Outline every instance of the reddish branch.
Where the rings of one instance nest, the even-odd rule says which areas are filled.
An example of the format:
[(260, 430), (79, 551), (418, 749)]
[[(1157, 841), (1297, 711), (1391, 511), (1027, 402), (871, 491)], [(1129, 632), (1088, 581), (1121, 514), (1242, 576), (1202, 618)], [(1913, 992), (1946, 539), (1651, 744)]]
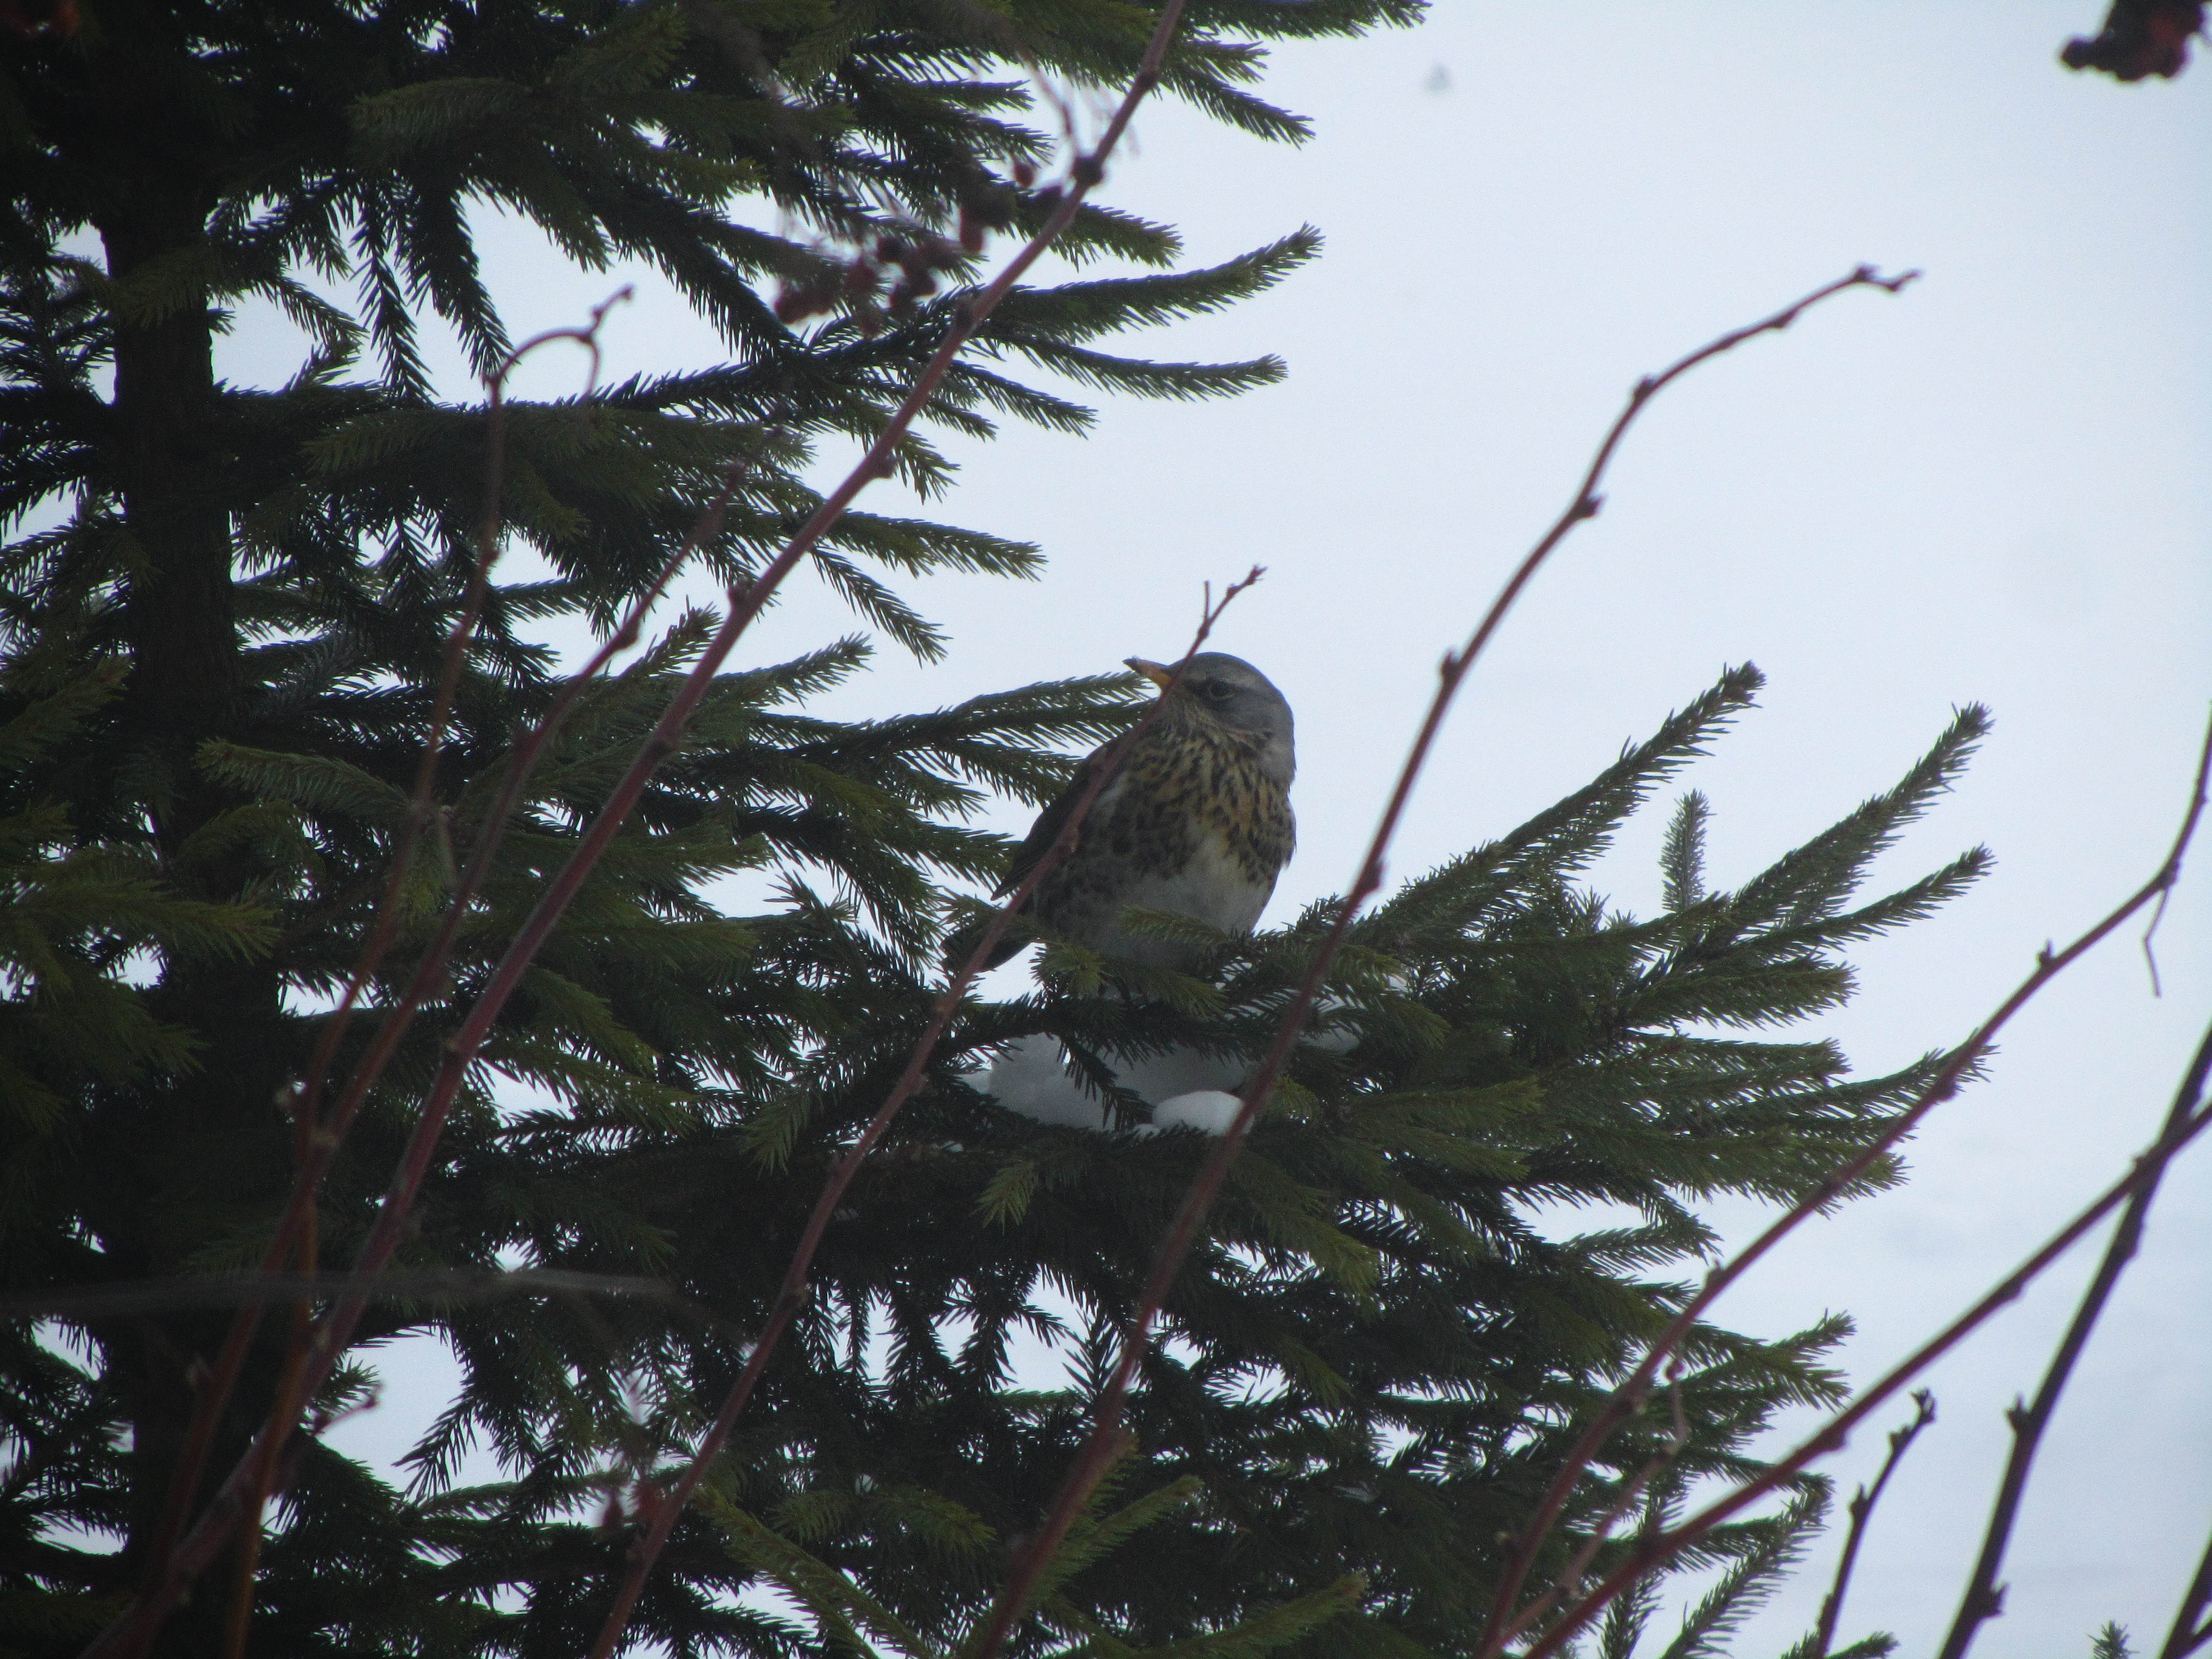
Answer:
[[(1075, 157), (1067, 185), (1047, 222), (989, 284), (956, 305), (951, 326), (915, 384), (860, 459), (757, 578), (732, 587), (731, 609), (564, 866), (507, 949), (460, 1028), (449, 1040), (437, 1075), (355, 1267), (358, 1275), (380, 1273), (402, 1238), (453, 1103), (496, 1018), (589, 873), (611, 845), (659, 766), (680, 747), (688, 725), (734, 645), (787, 575), (810, 553), (870, 482), (891, 476), (898, 446), (937, 391), (955, 357), (1006, 293), (1072, 223), (1143, 98), (1157, 83), (1184, 0), (1168, 0), (1137, 74), (1097, 144)], [(86, 1659), (112, 1659), (137, 1651), (237, 1530), (253, 1492), (264, 1489), (310, 1397), (337, 1364), (369, 1299), (365, 1292), (348, 1295), (313, 1327), (302, 1364), (290, 1369), (252, 1443), (184, 1539), (152, 1558), (146, 1583), (135, 1600), (85, 1650)]]
[(2177, 1613), (2173, 1625), (2159, 1653), (2158, 1659), (2184, 1659), (2212, 1644), (2212, 1616), (2208, 1616), (2208, 1609), (2212, 1609), (2212, 1543), (2208, 1543), (2204, 1556)]
[(1669, 1437), (1658, 1451), (1622, 1487), (1612, 1505), (1599, 1519), (1577, 1553), (1551, 1588), (1534, 1602), (1530, 1616), (1539, 1615), (1583, 1580), (1591, 1564), (1616, 1526), (1660, 1472), (1669, 1464), (1688, 1442), (1688, 1430), (1680, 1396), (1679, 1384), (1683, 1368), (1678, 1359), (1669, 1370), (1669, 1392), (1673, 1403), (1673, 1425)]
[(1914, 1129), (1935, 1106), (1954, 1095), (1969, 1068), (1989, 1052), (1996, 1035), (2047, 983), (2172, 886), (2205, 807), (2208, 769), (2212, 769), (2212, 729), (2209, 729), (2196, 772), (2190, 803), (2172, 847), (2155, 872), (2131, 896), (2063, 950), (2039, 951), (2034, 969), (1939, 1068), (1911, 1103), (1861, 1153), (1840, 1166), (1721, 1268), (1713, 1272), (1656, 1340), (1634, 1371), (1613, 1391), (1570, 1452), (1521, 1536), (1498, 1591), (1489, 1630), (1474, 1659), (1492, 1659), (1531, 1619), (1513, 1610), (1527, 1571), (1577, 1483), (1614, 1431), (1637, 1412), (1659, 1369), (1713, 1302), (1806, 1218), (1823, 1210)]
[(1855, 1563), (1875, 1505), (1912, 1441), (1936, 1418), (1936, 1400), (1930, 1391), (1922, 1388), (1912, 1394), (1917, 1408), (1915, 1418), (1890, 1434), (1888, 1452), (1871, 1487), (1861, 1486), (1849, 1505), (1850, 1522), (1832, 1588), (1823, 1600), (1808, 1659), (1826, 1659)]
[[(2032, 1405), (2008, 1412), (2014, 1442), (1977, 1564), (1938, 1659), (1963, 1659), (1984, 1621), (2001, 1613), (2004, 1587), (1996, 1583), (2013, 1525), (2039, 1443), (2072, 1370), (2118, 1279), (2138, 1248), (2144, 1220), (2156, 1193), (2160, 1171), (2154, 1168), (2144, 1176), (2116, 1229), (2101, 1263), (2052, 1358)], [(2212, 1066), (2212, 1030), (2208, 1031), (2176, 1095), (2164, 1127), (2168, 1134), (2196, 1112)]]
[(1541, 1659), (1557, 1652), (1613, 1597), (1814, 1461), (1840, 1448), (1856, 1425), (2000, 1310), (2018, 1297), (2029, 1283), (2123, 1203), (2157, 1178), (2166, 1164), (2212, 1123), (2212, 1109), (2207, 1108), (2174, 1126), (2135, 1160), (2133, 1168), (1959, 1318), (1909, 1356), (1796, 1449), (1676, 1527), (1639, 1540), (1621, 1563), (1519, 1656), (1521, 1659)]
[(744, 1366), (691, 1458), (666, 1491), (654, 1491), (644, 1506), (648, 1525), (632, 1547), (629, 1569), (591, 1652), (591, 1659), (606, 1659), (612, 1652), (668, 1535), (749, 1403), (772, 1356), (811, 1294), (810, 1275), (820, 1243), (850, 1183), (896, 1115), (920, 1086), (929, 1060), (960, 1006), (968, 987), (981, 970), (1007, 927), (1045, 878), (1073, 849), (1084, 821), (1135, 743), (1158, 718), (1226, 605), (1263, 574), (1256, 566), (1246, 578), (1228, 586), (1218, 604), (1207, 604), (1200, 627), (1166, 687), (1137, 726), (1115, 744), (1079, 796), (1053, 842), (996, 912), (976, 945), (937, 1000), (932, 1019), (912, 1048), (901, 1074), (876, 1114), (835, 1165), (813, 1207), (778, 1291), (767, 1321), (755, 1339)]
[(1602, 500), (1598, 489), (1627, 429), (1660, 391), (1698, 365), (1762, 333), (1786, 329), (1808, 308), (1844, 289), (1870, 286), (1897, 293), (1919, 273), (1884, 277), (1864, 265), (1765, 319), (1722, 336), (1638, 385), (1602, 441), (1571, 503), (1517, 566), (1464, 647), (1444, 656), (1439, 670), (1439, 685), (1352, 884), (1310, 963), (1258, 1069), (1244, 1086), (1241, 1109), (1188, 1189), (1168, 1228), (1121, 1341), (1115, 1365), (1093, 1407), (1091, 1431), (1045, 1520), (1025, 1549), (994, 1606), (986, 1635), (969, 1659), (994, 1659), (1010, 1638), (1041, 1575), (1097, 1483), (1119, 1455), (1121, 1412), (1151, 1339), (1152, 1327), (1252, 1125), (1264, 1110), (1358, 910), (1381, 887), (1385, 854), (1458, 687), (1528, 582), (1577, 525), (1598, 514)]

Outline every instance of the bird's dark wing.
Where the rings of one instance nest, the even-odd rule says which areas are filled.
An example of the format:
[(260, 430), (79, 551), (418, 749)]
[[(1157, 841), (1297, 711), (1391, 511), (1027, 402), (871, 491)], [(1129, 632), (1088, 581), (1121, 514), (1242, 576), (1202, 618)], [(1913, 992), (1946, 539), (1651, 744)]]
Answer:
[(1050, 848), (1066, 825), (1077, 804), (1098, 773), (1112, 763), (1122, 740), (1116, 738), (1103, 745), (1079, 763), (1060, 794), (1043, 808), (1012, 856), (1006, 874), (994, 894), (1002, 898), (1017, 889)]
[[(1076, 804), (1102, 769), (1112, 764), (1119, 738), (1101, 746), (1079, 764), (1065, 788), (1042, 811), (1012, 858), (1006, 875), (994, 890), (994, 896), (1004, 898), (1019, 886), (1056, 840), (1073, 811)], [(981, 923), (956, 931), (945, 942), (943, 958), (950, 969), (965, 962), (983, 934)], [(1024, 947), (1022, 942), (1002, 939), (981, 965), (987, 969), (999, 966)], [(1034, 908), (1034, 896), (1022, 907), (1025, 913)]]

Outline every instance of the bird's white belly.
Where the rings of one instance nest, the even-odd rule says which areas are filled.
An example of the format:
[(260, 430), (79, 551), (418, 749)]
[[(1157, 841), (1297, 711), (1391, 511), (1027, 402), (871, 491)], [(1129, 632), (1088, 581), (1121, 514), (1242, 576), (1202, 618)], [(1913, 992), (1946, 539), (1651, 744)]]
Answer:
[[(1244, 867), (1217, 836), (1203, 836), (1184, 867), (1172, 875), (1147, 873), (1129, 878), (1118, 896), (1121, 905), (1165, 911), (1193, 917), (1227, 934), (1248, 934), (1255, 925), (1272, 891), (1273, 883), (1254, 883)], [(1188, 948), (1158, 938), (1133, 938), (1116, 925), (1099, 942), (1108, 951), (1159, 965), (1172, 965), (1188, 954)]]

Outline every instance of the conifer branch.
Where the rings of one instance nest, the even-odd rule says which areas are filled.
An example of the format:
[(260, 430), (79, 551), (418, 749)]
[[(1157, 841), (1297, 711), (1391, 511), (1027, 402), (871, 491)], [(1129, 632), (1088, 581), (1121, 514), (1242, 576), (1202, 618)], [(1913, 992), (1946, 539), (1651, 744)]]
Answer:
[[(434, 820), (437, 765), (468, 651), (489, 594), (491, 569), (497, 561), (507, 453), (506, 386), (514, 371), (531, 355), (545, 345), (565, 340), (582, 345), (591, 360), (584, 395), (587, 401), (596, 389), (602, 362), (599, 333), (611, 309), (633, 296), (627, 284), (591, 310), (589, 324), (548, 329), (512, 349), (486, 381), (488, 394), (486, 477), (477, 553), (464, 603), (446, 639), (429, 723), (408, 806), (379, 911), (338, 1002), (323, 1024), (303, 1082), (292, 1090), (286, 1105), (300, 1127), (302, 1146), (300, 1164), (305, 1167), (327, 1072), (365, 990), (398, 933), (401, 896), (418, 842)], [(689, 550), (688, 544), (647, 595), (642, 605), (653, 604)], [(571, 686), (589, 677), (622, 645), (611, 640)]]
[(1850, 1522), (1832, 1587), (1822, 1601), (1808, 1659), (1827, 1659), (1849, 1582), (1875, 1507), (1911, 1442), (1936, 1418), (1936, 1400), (1929, 1389), (1915, 1390), (1916, 1415), (1911, 1421), (1891, 1432), (1888, 1452), (1871, 1487), (1862, 1486), (1849, 1505)]
[(1658, 392), (1694, 368), (1763, 333), (1784, 330), (1810, 307), (1844, 290), (1868, 286), (1898, 293), (1919, 273), (1886, 277), (1863, 265), (1757, 323), (1726, 333), (1638, 384), (1601, 444), (1569, 506), (1516, 568), (1462, 648), (1447, 653), (1439, 667), (1439, 685), (1354, 880), (1306, 971), (1260, 1066), (1243, 1090), (1243, 1105), (1191, 1183), (1170, 1224), (1121, 1345), (1115, 1366), (1093, 1408), (1091, 1432), (1041, 1528), (1000, 1594), (988, 1634), (971, 1659), (993, 1659), (1011, 1638), (1032, 1584), (1115, 1454), (1121, 1409), (1151, 1340), (1152, 1328), (1253, 1124), (1267, 1104), (1358, 910), (1382, 885), (1384, 857), (1456, 691), (1528, 581), (1579, 523), (1596, 515), (1602, 503), (1599, 488), (1626, 432)]
[[(2169, 1160), (2212, 1124), (2212, 1108), (2202, 1109), (2172, 1127), (2134, 1160), (2132, 1168), (1960, 1316), (1899, 1363), (1796, 1448), (1674, 1528), (1638, 1540), (1626, 1559), (1519, 1655), (1519, 1659), (1540, 1659), (1559, 1651), (1606, 1604), (1638, 1579), (1698, 1541), (1717, 1526), (1822, 1456), (1838, 1449), (1856, 1425), (1999, 1310), (2018, 1298), (2028, 1285), (2109, 1214), (2157, 1179)], [(1524, 1626), (1517, 1620), (1504, 1633), (1508, 1640)]]
[(1498, 1591), (1488, 1630), (1474, 1659), (1495, 1659), (1510, 1636), (1526, 1625), (1513, 1611), (1527, 1572), (1578, 1480), (1613, 1432), (1637, 1412), (1660, 1367), (1691, 1332), (1702, 1313), (1784, 1237), (1835, 1200), (1911, 1133), (1936, 1105), (1954, 1096), (1969, 1070), (1989, 1053), (1997, 1034), (2047, 983), (2172, 886), (2204, 811), (2212, 766), (2212, 727), (2208, 727), (2184, 818), (2166, 857), (2147, 882), (2062, 951), (2047, 945), (2038, 954), (2034, 969), (1936, 1072), (1911, 1101), (1867, 1147), (1839, 1167), (1725, 1264), (1713, 1271), (1652, 1344), (1634, 1370), (1607, 1398), (1544, 1492), (1528, 1526), (1523, 1529)]
[(1136, 726), (1115, 744), (1076, 799), (1054, 841), (994, 913), (981, 936), (938, 998), (929, 1023), (915, 1044), (895, 1085), (867, 1125), (840, 1157), (813, 1206), (764, 1324), (750, 1344), (745, 1364), (696, 1449), (676, 1479), (649, 1504), (647, 1528), (633, 1547), (631, 1565), (592, 1653), (592, 1659), (608, 1659), (668, 1535), (746, 1407), (767, 1365), (811, 1294), (810, 1277), (816, 1255), (847, 1189), (899, 1111), (919, 1088), (932, 1055), (1005, 931), (1048, 876), (1073, 851), (1088, 814), (1143, 734), (1157, 720), (1226, 606), (1264, 574), (1255, 566), (1246, 577), (1228, 586), (1217, 604), (1209, 596), (1198, 629), (1165, 687)]
[[(953, 307), (951, 325), (921, 374), (862, 457), (757, 578), (732, 586), (731, 609), (565, 864), (499, 961), (459, 1030), (447, 1041), (438, 1073), (355, 1267), (359, 1274), (376, 1274), (396, 1250), (467, 1069), (534, 957), (623, 826), (654, 772), (675, 751), (721, 664), (787, 576), (804, 560), (869, 483), (892, 476), (897, 447), (934, 395), (956, 357), (996, 306), (1074, 220), (1144, 97), (1156, 86), (1185, 0), (1168, 0), (1138, 70), (1096, 145), (1075, 155), (1066, 186), (1045, 222), (988, 284)], [(85, 1650), (85, 1659), (113, 1659), (139, 1651), (198, 1575), (216, 1559), (240, 1524), (251, 1493), (260, 1489), (298, 1424), (306, 1401), (337, 1364), (368, 1302), (365, 1292), (348, 1295), (313, 1327), (307, 1361), (288, 1374), (254, 1439), (188, 1533), (151, 1557), (146, 1580), (134, 1600)]]
[(665, 1280), (647, 1277), (549, 1269), (520, 1268), (482, 1271), (464, 1269), (382, 1274), (314, 1273), (149, 1280), (91, 1287), (62, 1292), (20, 1294), (0, 1298), (0, 1321), (60, 1317), (82, 1322), (197, 1308), (224, 1308), (301, 1298), (324, 1300), (361, 1291), (380, 1300), (414, 1300), (449, 1304), (475, 1303), (517, 1296), (595, 1294), (630, 1296), (682, 1308), (704, 1323), (728, 1325), (720, 1316), (684, 1297)]
[[(2001, 1613), (2003, 1589), (1996, 1580), (2040, 1441), (2074, 1367), (2118, 1279), (2138, 1249), (2145, 1218), (2156, 1193), (2162, 1164), (2148, 1170), (2121, 1218), (2099, 1268), (2055, 1352), (2032, 1405), (2015, 1404), (2007, 1413), (2014, 1440), (1978, 1560), (1938, 1659), (1963, 1659), (1984, 1621)], [(2189, 1117), (2203, 1097), (2208, 1074), (2212, 1073), (2212, 1030), (2208, 1030), (2171, 1107), (2165, 1127), (2168, 1133)]]

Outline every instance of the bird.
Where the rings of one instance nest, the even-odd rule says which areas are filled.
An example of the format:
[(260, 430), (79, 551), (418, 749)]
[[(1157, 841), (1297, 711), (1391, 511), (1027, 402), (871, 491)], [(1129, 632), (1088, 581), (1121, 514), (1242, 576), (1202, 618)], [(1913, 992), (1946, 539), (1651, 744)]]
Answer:
[[(1295, 772), (1294, 717), (1285, 696), (1257, 668), (1231, 654), (1205, 652), (1190, 657), (1178, 682), (1175, 666), (1133, 657), (1126, 665), (1162, 689), (1158, 716), (1136, 736), (1104, 744), (1079, 765), (1062, 793), (1042, 811), (1014, 854), (995, 895), (1002, 899), (1017, 890), (1056, 841), (1073, 811), (1102, 768), (1115, 768), (1081, 824), (1073, 850), (1047, 874), (1022, 908), (1048, 931), (1086, 947), (1149, 965), (1187, 970), (1198, 953), (1186, 942), (1132, 934), (1122, 927), (1123, 911), (1134, 905), (1189, 916), (1227, 934), (1251, 932), (1295, 848), (1295, 821), (1288, 796)], [(1020, 942), (1001, 942), (986, 965), (996, 966), (1022, 949)]]

